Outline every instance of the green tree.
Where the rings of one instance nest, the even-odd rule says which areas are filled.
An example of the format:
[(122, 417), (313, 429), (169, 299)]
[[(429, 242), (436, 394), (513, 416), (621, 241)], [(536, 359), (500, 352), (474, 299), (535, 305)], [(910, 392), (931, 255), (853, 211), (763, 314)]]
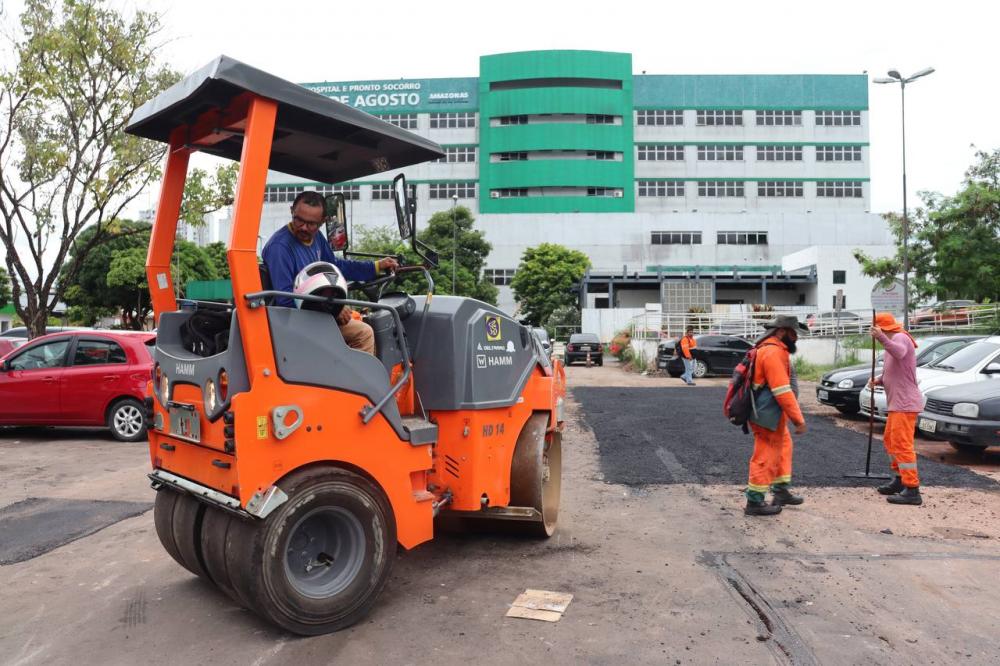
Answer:
[[(157, 63), (160, 18), (143, 10), (130, 11), (126, 18), (104, 0), (26, 0), (18, 29), (3, 25), (4, 32), (14, 34), (11, 57), (0, 69), (0, 235), (13, 285), (13, 299), (18, 314), (35, 335), (42, 332), (49, 315), (74, 279), (89, 251), (102, 242), (122, 210), (157, 178), (165, 146), (124, 134), (125, 123), (137, 108), (180, 78), (177, 73)], [(83, 245), (75, 242), (88, 226), (96, 229)]]
[(192, 227), (203, 226), (205, 216), (233, 203), (236, 181), (239, 170), (239, 163), (231, 162), (217, 167), (215, 173), (211, 176), (202, 169), (193, 169), (188, 173), (185, 184), (180, 215), (180, 220)]
[(557, 244), (544, 243), (525, 250), (511, 285), (524, 317), (533, 325), (542, 325), (560, 306), (575, 306), (577, 297), (570, 289), (582, 279), (590, 265), (590, 259), (584, 254)]
[(226, 254), (227, 250), (225, 243), (221, 242), (214, 242), (205, 246), (204, 249), (211, 258), (216, 271), (220, 279), (230, 279), (230, 272)]
[(0, 266), (0, 308), (5, 307), (11, 298), (10, 281), (7, 272)]
[(561, 305), (554, 310), (545, 321), (543, 325), (546, 329), (551, 339), (568, 339), (570, 333), (578, 331), (581, 323), (581, 315), (576, 303), (572, 305)]
[[(997, 258), (1000, 254), (1000, 149), (991, 152), (977, 151), (976, 161), (966, 173), (962, 188), (953, 197), (934, 193), (920, 193), (924, 205), (910, 218), (911, 305), (930, 297), (941, 299), (966, 298), (982, 301), (988, 299), (995, 301), (1000, 297), (1000, 273), (997, 269)], [(886, 218), (899, 246), (895, 257), (873, 258), (858, 250), (854, 254), (866, 275), (889, 281), (902, 273), (903, 266), (902, 243), (903, 233), (901, 216), (889, 213)]]

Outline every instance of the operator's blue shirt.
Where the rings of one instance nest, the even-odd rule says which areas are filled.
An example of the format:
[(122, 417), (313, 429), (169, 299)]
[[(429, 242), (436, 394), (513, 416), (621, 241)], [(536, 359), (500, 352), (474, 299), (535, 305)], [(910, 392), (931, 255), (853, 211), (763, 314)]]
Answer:
[[(266, 243), (262, 253), (264, 263), (267, 267), (273, 289), (278, 291), (293, 292), (294, 277), (309, 264), (318, 261), (327, 261), (337, 266), (348, 281), (370, 281), (376, 277), (375, 263), (371, 261), (355, 261), (336, 258), (322, 234), (317, 234), (310, 245), (306, 245), (299, 241), (286, 224), (276, 231)], [(275, 298), (274, 304), (280, 306), (295, 307), (291, 298)]]

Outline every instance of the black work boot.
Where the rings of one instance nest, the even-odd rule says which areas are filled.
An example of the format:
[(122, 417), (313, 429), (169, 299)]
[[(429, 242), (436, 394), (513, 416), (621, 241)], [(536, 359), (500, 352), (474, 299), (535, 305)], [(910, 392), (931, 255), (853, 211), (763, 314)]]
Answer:
[(899, 494), (888, 496), (887, 500), (889, 503), (905, 505), (922, 505), (922, 497), (919, 490), (919, 487), (905, 487)]
[(744, 510), (744, 514), (750, 516), (765, 516), (776, 515), (782, 511), (782, 506), (773, 504), (769, 505), (763, 501), (753, 501), (748, 499)]
[(905, 487), (901, 481), (901, 477), (897, 475), (891, 482), (877, 487), (877, 492), (883, 495), (894, 495), (900, 493)]
[(772, 501), (772, 505), (782, 506), (787, 505), (801, 505), (804, 501), (803, 497), (792, 494), (786, 487), (777, 487), (772, 489), (773, 498)]

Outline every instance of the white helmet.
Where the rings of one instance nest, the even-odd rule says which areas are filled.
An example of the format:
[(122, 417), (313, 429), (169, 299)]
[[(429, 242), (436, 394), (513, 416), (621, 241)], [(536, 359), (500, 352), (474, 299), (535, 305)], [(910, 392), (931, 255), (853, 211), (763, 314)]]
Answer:
[[(347, 282), (338, 268), (333, 263), (318, 261), (305, 266), (296, 276), (293, 285), (294, 294), (319, 296), (328, 298), (343, 299), (347, 298), (348, 292)], [(295, 299), (296, 307), (305, 310), (318, 310), (327, 311), (336, 316), (344, 306), (338, 305), (332, 306), (305, 300)]]

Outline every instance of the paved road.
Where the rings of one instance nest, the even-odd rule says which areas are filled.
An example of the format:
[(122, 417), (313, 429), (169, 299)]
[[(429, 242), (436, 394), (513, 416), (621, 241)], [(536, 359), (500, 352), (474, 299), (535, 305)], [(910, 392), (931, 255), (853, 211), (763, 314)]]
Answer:
[[(570, 664), (995, 663), (1000, 655), (998, 601), (983, 575), (1000, 565), (996, 490), (935, 488), (921, 509), (889, 507), (869, 489), (810, 487), (807, 504), (768, 520), (749, 520), (741, 514), (740, 485), (731, 482), (628, 486), (605, 479), (598, 441), (571, 398), (564, 449), (564, 491), (559, 533), (546, 542), (487, 535), (446, 534), (412, 551), (400, 553), (385, 593), (366, 622), (334, 635), (300, 640), (267, 626), (176, 565), (160, 548), (147, 511), (26, 561), (0, 567), (0, 664), (316, 664), (533, 663)], [(145, 449), (109, 441), (97, 434), (0, 431), (0, 507), (33, 497), (150, 502)], [(570, 592), (576, 596), (563, 619), (555, 624), (503, 618), (509, 603), (527, 587)], [(671, 382), (622, 374), (616, 367), (569, 369), (572, 387), (620, 385), (667, 389)], [(664, 445), (665, 452), (640, 462), (673, 474), (692, 468), (681, 451)]]

